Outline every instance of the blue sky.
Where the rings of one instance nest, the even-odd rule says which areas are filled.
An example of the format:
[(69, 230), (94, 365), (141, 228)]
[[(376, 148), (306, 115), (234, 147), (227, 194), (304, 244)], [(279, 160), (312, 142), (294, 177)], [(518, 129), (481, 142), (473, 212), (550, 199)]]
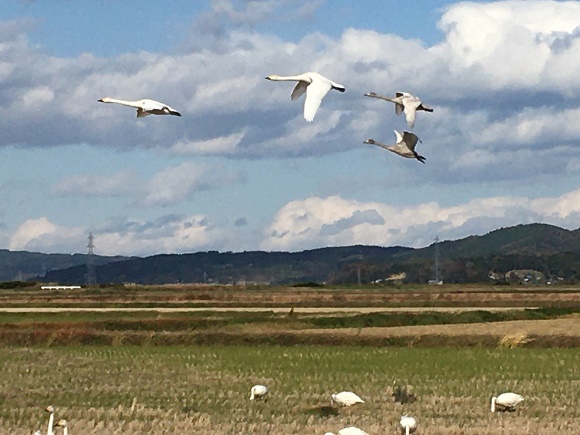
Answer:
[[(148, 255), (165, 252), (268, 250), (297, 250), (355, 244), (426, 246), (436, 237), (454, 239), (522, 223), (545, 222), (571, 229), (580, 227), (580, 155), (578, 151), (580, 103), (580, 2), (526, 0), (473, 2), (330, 1), (268, 0), (174, 1), (170, 3), (102, 0), (98, 1), (14, 1), (3, 4), (0, 29), (0, 248), (49, 252), (85, 252), (88, 232), (94, 232), (97, 254)], [(423, 141), (416, 149), (428, 159), (425, 165), (362, 143), (370, 137), (385, 143), (394, 143), (394, 130), (408, 129), (403, 117), (397, 117), (389, 103), (363, 97), (369, 90), (388, 95), (400, 90), (415, 93), (436, 111), (419, 114), (414, 131)], [(347, 87), (346, 93), (328, 93), (312, 124), (302, 118), (303, 100), (289, 101), (293, 84), (264, 81), (268, 74), (292, 75), (314, 70)], [(154, 98), (181, 111), (182, 118), (157, 116), (137, 119), (132, 108), (96, 103), (103, 96), (131, 99)]]

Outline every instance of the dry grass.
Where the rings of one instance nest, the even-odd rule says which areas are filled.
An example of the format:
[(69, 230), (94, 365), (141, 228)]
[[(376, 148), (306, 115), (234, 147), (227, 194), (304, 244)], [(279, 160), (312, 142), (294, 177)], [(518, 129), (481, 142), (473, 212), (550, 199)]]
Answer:
[(238, 286), (205, 286), (192, 284), (188, 285), (117, 287), (60, 291), (43, 291), (38, 288), (23, 290), (0, 290), (0, 302), (5, 306), (52, 306), (56, 304), (71, 306), (96, 306), (100, 304), (133, 306), (157, 304), (167, 304), (173, 306), (205, 306), (318, 307), (331, 307), (360, 306), (365, 307), (388, 306), (419, 307), (426, 306), (437, 307), (484, 306), (488, 307), (559, 306), (577, 303), (580, 291), (579, 286), (551, 286), (547, 287), (509, 286), (496, 288), (486, 285), (456, 285), (434, 286), (405, 285), (397, 287), (364, 286), (360, 288), (313, 288), (271, 287), (261, 288)]
[[(7, 348), (0, 351), (0, 434), (24, 435), (46, 424), (46, 415), (41, 408), (49, 404), (55, 406), (58, 418), (67, 418), (72, 434), (172, 434), (176, 433), (225, 434), (290, 434), (335, 432), (342, 427), (356, 425), (371, 434), (394, 433), (400, 414), (411, 413), (420, 421), (420, 434), (497, 434), (526, 435), (551, 433), (580, 434), (580, 410), (577, 405), (580, 371), (576, 360), (577, 351), (568, 349), (436, 349), (332, 347), (218, 347), (118, 347)], [(489, 403), (490, 394), (512, 389), (527, 397), (523, 405), (516, 413), (490, 414)], [(329, 412), (329, 394), (343, 389), (354, 390), (366, 400), (364, 405), (336, 412)], [(251, 403), (248, 399), (250, 386), (257, 382), (270, 386), (271, 396), (268, 402)], [(393, 393), (399, 384), (407, 394), (411, 391), (416, 400), (404, 403), (394, 401)]]

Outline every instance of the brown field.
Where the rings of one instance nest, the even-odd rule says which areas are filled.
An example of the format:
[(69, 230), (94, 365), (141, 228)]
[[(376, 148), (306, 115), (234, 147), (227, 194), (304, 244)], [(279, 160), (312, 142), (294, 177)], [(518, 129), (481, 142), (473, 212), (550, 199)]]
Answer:
[[(577, 349), (580, 345), (579, 288), (507, 288), (443, 286), (366, 289), (275, 288), (271, 289), (168, 286), (160, 288), (119, 288), (58, 292), (0, 290), (0, 434), (28, 435), (38, 428), (46, 429), (47, 416), (41, 409), (50, 403), (69, 422), (71, 434), (251, 434), (266, 435), (321, 434), (354, 424), (372, 435), (397, 433), (397, 420), (406, 412), (419, 418), (419, 434), (476, 435), (535, 435), (580, 433), (580, 368)], [(495, 414), (489, 413), (489, 396), (510, 389), (527, 397), (523, 405), (515, 413)], [(354, 390), (367, 402), (349, 409), (336, 410), (329, 407), (329, 394), (341, 390)], [(256, 383), (264, 383), (272, 390), (269, 402), (249, 403), (249, 388)], [(402, 403), (395, 392), (400, 388), (416, 400)], [(376, 326), (392, 321), (407, 326)], [(523, 308), (550, 307), (537, 310)]]
[(204, 307), (208, 306), (217, 307), (394, 307), (498, 307), (561, 306), (578, 304), (580, 300), (580, 286), (537, 287), (521, 286), (506, 286), (502, 287), (446, 285), (442, 286), (415, 286), (385, 287), (367, 286), (360, 288), (326, 288), (264, 287), (189, 285), (167, 285), (163, 286), (120, 286), (74, 290), (44, 291), (39, 288), (20, 290), (0, 290), (0, 305), (6, 307), (29, 306), (108, 306), (113, 305), (136, 306), (145, 304), (159, 306), (165, 304), (177, 306)]
[[(299, 346), (231, 346), (123, 347), (84, 346), (48, 348), (8, 348), (0, 352), (0, 434), (28, 435), (37, 428), (46, 429), (47, 416), (41, 409), (48, 404), (55, 406), (57, 418), (67, 418), (72, 434), (171, 434), (186, 433), (223, 435), (234, 434), (278, 435), (319, 434), (354, 425), (373, 435), (399, 433), (395, 427), (401, 414), (410, 413), (420, 421), (418, 435), (437, 434), (466, 435), (545, 435), (554, 433), (571, 435), (580, 433), (580, 410), (577, 405), (580, 374), (575, 349), (452, 348), (444, 349)], [(507, 390), (523, 394), (526, 400), (515, 413), (491, 413), (489, 407), (490, 395)], [(330, 409), (330, 394), (344, 389), (357, 392), (366, 403), (348, 409)], [(249, 388), (258, 382), (271, 388), (268, 402), (253, 403), (248, 400)]]

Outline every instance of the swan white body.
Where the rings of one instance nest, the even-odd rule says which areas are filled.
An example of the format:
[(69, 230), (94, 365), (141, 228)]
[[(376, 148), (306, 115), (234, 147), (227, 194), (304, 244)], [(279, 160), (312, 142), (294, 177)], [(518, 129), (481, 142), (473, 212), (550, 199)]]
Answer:
[(415, 123), (416, 111), (420, 110), (429, 112), (433, 112), (433, 109), (422, 104), (421, 100), (417, 97), (407, 92), (396, 92), (395, 97), (388, 97), (379, 95), (373, 92), (371, 92), (363, 95), (370, 97), (392, 102), (395, 104), (395, 113), (399, 115), (404, 112), (409, 128), (413, 128)]
[(365, 403), (359, 396), (352, 392), (344, 391), (339, 393), (331, 395), (331, 406), (335, 403), (340, 406), (345, 407), (351, 406), (360, 403)]
[(262, 385), (256, 385), (251, 388), (251, 391), (250, 400), (259, 400), (263, 399), (267, 396), (268, 392), (268, 390), (266, 386)]
[[(342, 429), (338, 431), (336, 435), (369, 435), (368, 433), (358, 428), (354, 427), (348, 427)], [(334, 433), (330, 432), (326, 432), (325, 435), (335, 435)]]
[[(53, 435), (53, 431), (54, 413), (54, 408), (51, 406), (47, 406), (45, 409), (46, 412), (50, 413), (47, 430), (46, 435)], [(41, 431), (39, 430), (35, 432), (34, 431), (33, 435), (43, 435)]]
[(62, 419), (57, 422), (57, 423), (54, 427), (64, 428), (63, 429), (63, 435), (68, 435), (68, 425), (66, 420)]
[(414, 158), (423, 163), (425, 163), (426, 158), (418, 154), (415, 150), (416, 144), (421, 141), (415, 134), (404, 130), (402, 134), (396, 130), (394, 131), (397, 141), (394, 145), (386, 145), (378, 142), (373, 139), (367, 139), (364, 143), (378, 146), (406, 158)]
[(406, 435), (412, 434), (412, 433), (416, 432), (417, 428), (417, 423), (416, 419), (410, 416), (405, 415), (401, 417), (400, 421), (400, 425), (402, 432)]
[(98, 102), (109, 103), (114, 103), (136, 108), (137, 110), (137, 118), (139, 118), (154, 114), (155, 115), (167, 115), (182, 116), (179, 112), (164, 103), (149, 99), (144, 99), (136, 101), (129, 101), (107, 97), (97, 100)]
[(507, 392), (503, 393), (496, 397), (492, 397), (491, 402), (491, 412), (500, 411), (515, 411), (515, 407), (524, 400), (524, 397), (518, 394)]
[(304, 105), (304, 119), (309, 122), (313, 120), (321, 104), (322, 100), (328, 92), (332, 89), (336, 90), (340, 92), (344, 92), (346, 87), (334, 82), (315, 72), (309, 72), (294, 76), (285, 76), (271, 75), (266, 77), (267, 80), (278, 81), (298, 81), (291, 95), (291, 99), (296, 100), (306, 92), (306, 99)]

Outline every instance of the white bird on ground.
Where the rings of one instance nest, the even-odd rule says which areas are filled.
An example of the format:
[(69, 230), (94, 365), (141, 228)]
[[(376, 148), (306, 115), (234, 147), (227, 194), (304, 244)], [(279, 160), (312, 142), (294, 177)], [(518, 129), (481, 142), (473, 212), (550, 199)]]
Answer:
[(413, 128), (415, 123), (416, 111), (420, 110), (428, 112), (433, 112), (433, 109), (422, 104), (421, 100), (417, 97), (406, 92), (396, 92), (395, 97), (388, 97), (379, 95), (373, 92), (363, 94), (369, 97), (376, 98), (395, 103), (395, 112), (398, 116), (404, 111), (409, 128)]
[(392, 145), (386, 145), (378, 142), (373, 139), (368, 139), (363, 143), (368, 144), (376, 145), (406, 158), (414, 158), (423, 163), (425, 163), (426, 158), (418, 154), (415, 150), (417, 142), (423, 142), (413, 133), (406, 131), (402, 134), (396, 130), (394, 130), (397, 142)]
[(400, 422), (400, 426), (403, 434), (408, 435), (413, 433), (416, 432), (417, 428), (417, 422), (415, 418), (407, 415), (405, 415), (401, 417)]
[(360, 403), (365, 403), (359, 396), (352, 392), (344, 391), (339, 393), (333, 394), (331, 396), (331, 407), (335, 403), (340, 406), (345, 407), (351, 406)]
[(68, 425), (66, 420), (62, 419), (56, 423), (54, 427), (57, 428), (63, 428), (63, 435), (68, 435)]
[(276, 81), (298, 81), (291, 95), (291, 100), (296, 100), (306, 92), (306, 99), (304, 105), (304, 119), (309, 122), (313, 120), (324, 97), (331, 89), (341, 92), (345, 92), (345, 87), (326, 78), (315, 72), (309, 72), (294, 76), (286, 76), (270, 75), (266, 77), (267, 80)]
[[(348, 427), (342, 429), (338, 431), (336, 435), (369, 435), (368, 433), (358, 428), (354, 427)], [(334, 433), (330, 432), (326, 432), (325, 435), (335, 435)]]
[(260, 400), (265, 399), (268, 393), (268, 390), (266, 386), (262, 385), (254, 385), (251, 389), (250, 401), (251, 400)]
[(525, 399), (521, 395), (509, 392), (504, 393), (496, 397), (492, 397), (491, 402), (491, 412), (500, 411), (508, 411), (512, 412), (515, 411), (515, 407)]
[[(53, 431), (54, 413), (54, 408), (51, 406), (47, 406), (45, 409), (46, 412), (50, 413), (48, 425), (46, 435), (53, 435)], [(33, 435), (43, 435), (41, 431), (39, 430), (33, 433)]]
[(107, 103), (115, 103), (136, 108), (137, 110), (137, 118), (141, 118), (152, 114), (157, 115), (167, 115), (182, 116), (179, 112), (164, 103), (149, 99), (143, 99), (136, 101), (129, 101), (107, 97), (97, 100), (98, 102)]

